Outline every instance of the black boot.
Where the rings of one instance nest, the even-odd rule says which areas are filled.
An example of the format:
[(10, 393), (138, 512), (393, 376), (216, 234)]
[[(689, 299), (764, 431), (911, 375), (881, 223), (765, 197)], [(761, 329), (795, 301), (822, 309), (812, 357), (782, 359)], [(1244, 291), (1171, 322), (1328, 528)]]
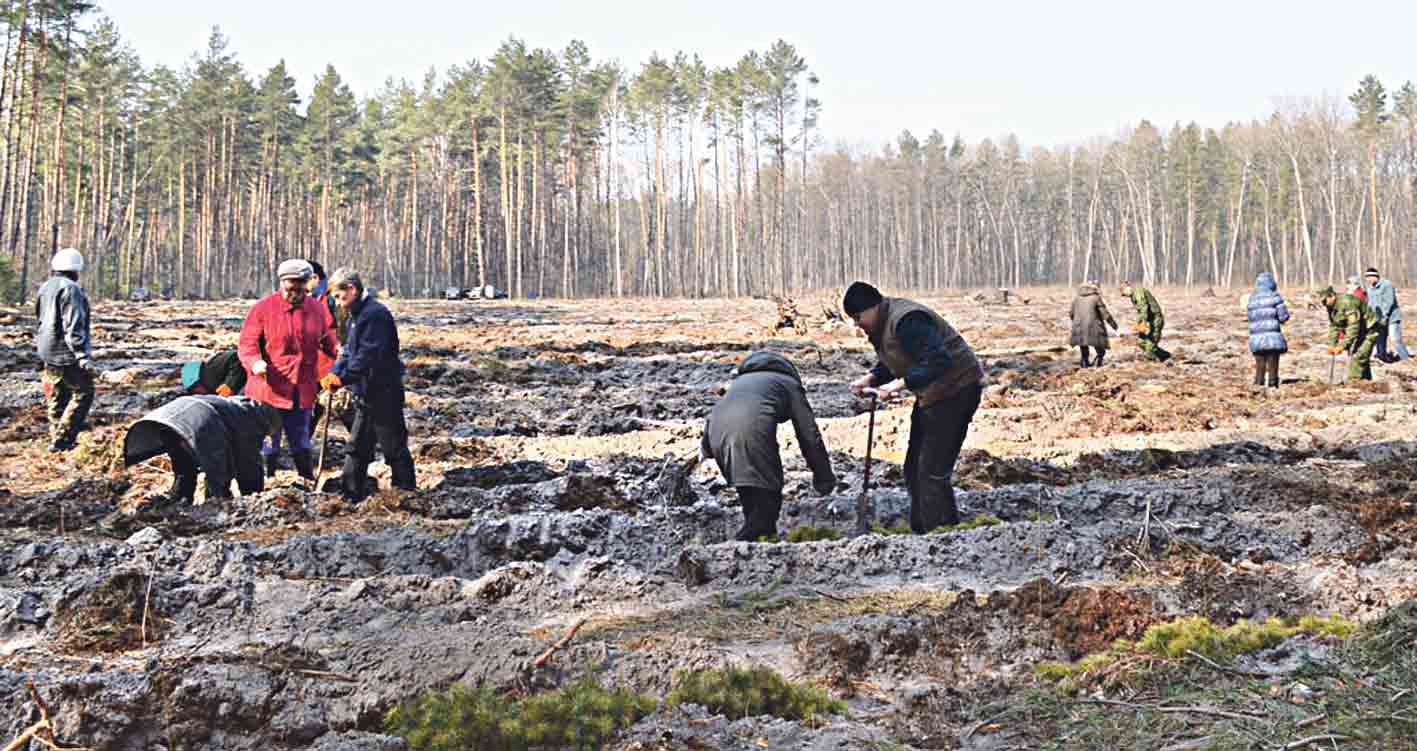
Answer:
[(1092, 364), (1093, 367), (1102, 367), (1106, 350), (1099, 350)]
[(292, 458), (298, 473), (301, 478), (314, 481), (315, 477), (314, 458), (311, 450), (306, 450), (299, 450), (292, 452)]
[(271, 478), (275, 477), (278, 461), (278, 455), (274, 453), (270, 454), (264, 455), (265, 469), (265, 475), (267, 478)]

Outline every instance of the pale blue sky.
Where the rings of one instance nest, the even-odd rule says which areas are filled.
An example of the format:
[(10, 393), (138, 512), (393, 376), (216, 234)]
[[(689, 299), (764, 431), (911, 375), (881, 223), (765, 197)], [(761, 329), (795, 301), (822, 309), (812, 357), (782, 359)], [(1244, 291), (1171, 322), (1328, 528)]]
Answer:
[(971, 141), (1015, 133), (1026, 147), (1068, 144), (1110, 135), (1146, 116), (1161, 127), (1193, 120), (1206, 127), (1268, 115), (1285, 98), (1344, 97), (1370, 71), (1392, 90), (1417, 76), (1417, 2), (1194, 0), (1167, 2), (1082, 0), (951, 3), (713, 1), (709, 2), (553, 0), (494, 2), (269, 0), (158, 2), (154, 0), (99, 0), (147, 64), (182, 65), (218, 24), (253, 78), (284, 57), (305, 98), (326, 63), (332, 63), (360, 97), (372, 93), (389, 77), (419, 81), (427, 70), (489, 56), (508, 35), (557, 51), (577, 37), (587, 43), (595, 59), (617, 59), (634, 70), (652, 53), (697, 52), (709, 66), (729, 65), (748, 49), (765, 49), (779, 37), (795, 44), (821, 79), (822, 125), (827, 142), (878, 145), (907, 128), (921, 138), (933, 128)]

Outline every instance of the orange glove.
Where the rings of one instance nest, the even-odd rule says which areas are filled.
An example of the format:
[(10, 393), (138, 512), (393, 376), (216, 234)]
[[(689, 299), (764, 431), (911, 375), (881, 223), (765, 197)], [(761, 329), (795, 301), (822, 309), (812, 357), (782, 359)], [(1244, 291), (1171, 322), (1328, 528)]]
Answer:
[(1343, 348), (1339, 346), (1332, 346), (1328, 348), (1328, 353), (1333, 356), (1335, 356), (1344, 352)]
[(331, 372), (320, 379), (319, 383), (324, 390), (331, 392), (336, 391), (342, 387), (342, 380), (333, 372)]
[(232, 396), (234, 392), (228, 385), (223, 383), (217, 387), (215, 393), (220, 396), (224, 397), (228, 397)]
[(1149, 327), (1147, 324), (1138, 322), (1139, 323), (1134, 324), (1133, 329), (1134, 332), (1140, 334), (1146, 333), (1149, 331)]

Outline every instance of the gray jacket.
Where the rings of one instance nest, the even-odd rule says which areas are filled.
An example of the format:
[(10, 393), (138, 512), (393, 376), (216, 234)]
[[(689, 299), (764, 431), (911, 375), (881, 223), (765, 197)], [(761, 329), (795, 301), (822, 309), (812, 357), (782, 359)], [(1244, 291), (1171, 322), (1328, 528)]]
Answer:
[(148, 414), (130, 427), (124, 441), (125, 466), (131, 466), (164, 453), (162, 434), (166, 429), (175, 432), (189, 448), (199, 470), (205, 472), (208, 487), (227, 488), (234, 477), (243, 494), (261, 492), (264, 483), (263, 466), (260, 447), (273, 422), (274, 408), (247, 398), (203, 395), (179, 397)]
[(76, 365), (80, 360), (91, 359), (90, 312), (87, 296), (81, 286), (66, 276), (56, 274), (48, 279), (41, 287), (35, 303), (38, 326), (36, 333), (36, 344), (39, 357), (47, 366), (62, 367)]
[(1395, 289), (1390, 280), (1381, 277), (1377, 282), (1367, 288), (1368, 303), (1377, 315), (1380, 322), (1390, 323), (1402, 321), (1401, 310), (1396, 298)]
[(819, 492), (829, 492), (836, 482), (830, 460), (798, 373), (789, 361), (774, 353), (756, 352), (744, 360), (733, 383), (708, 417), (701, 445), (704, 454), (715, 459), (725, 479), (735, 487), (745, 486), (780, 491), (784, 484), (784, 475), (777, 438), (777, 424), (791, 419), (805, 459), (814, 476), (814, 485)]

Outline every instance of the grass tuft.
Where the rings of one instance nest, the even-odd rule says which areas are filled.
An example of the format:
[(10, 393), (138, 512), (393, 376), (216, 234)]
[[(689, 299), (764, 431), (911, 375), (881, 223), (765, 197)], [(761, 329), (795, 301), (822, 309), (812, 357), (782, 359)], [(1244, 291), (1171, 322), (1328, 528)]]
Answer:
[(840, 540), (842, 536), (840, 532), (828, 527), (804, 526), (794, 528), (786, 537), (788, 543), (799, 543)]
[(678, 673), (675, 687), (666, 697), (665, 702), (670, 705), (691, 704), (702, 705), (712, 713), (725, 715), (731, 719), (768, 715), (795, 721), (811, 720), (825, 714), (845, 715), (847, 708), (845, 702), (834, 698), (822, 687), (811, 684), (789, 682), (775, 671), (762, 665), (748, 668), (731, 668)]

